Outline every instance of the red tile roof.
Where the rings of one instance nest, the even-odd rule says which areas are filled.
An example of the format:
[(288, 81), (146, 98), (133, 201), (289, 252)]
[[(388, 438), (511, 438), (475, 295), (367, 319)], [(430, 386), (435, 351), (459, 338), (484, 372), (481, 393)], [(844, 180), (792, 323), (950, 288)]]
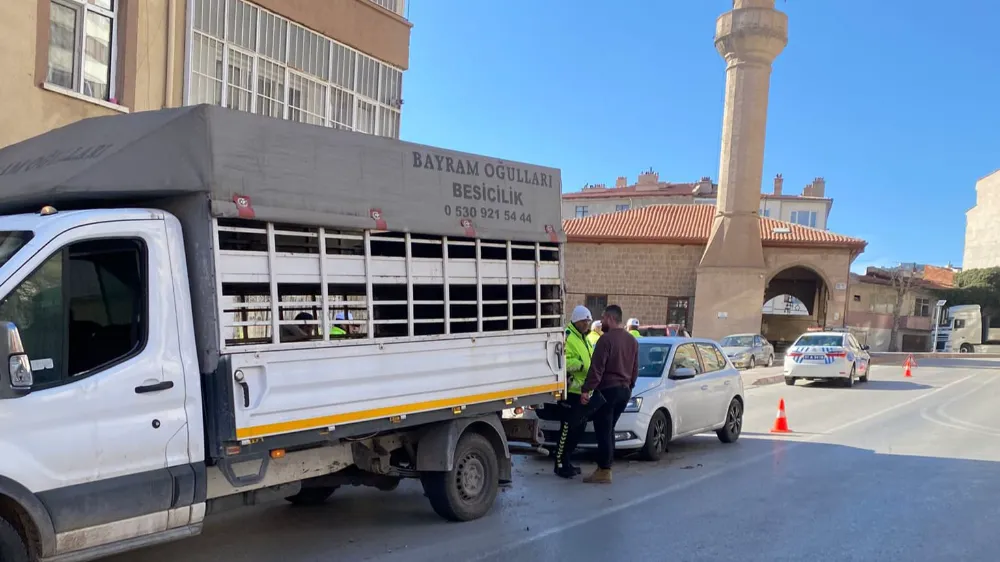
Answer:
[[(716, 207), (711, 205), (688, 204), (684, 205), (660, 205), (563, 221), (563, 226), (569, 242), (646, 243), (695, 244), (707, 244)], [(864, 240), (835, 234), (828, 231), (780, 221), (771, 218), (760, 217), (760, 229), (763, 245), (773, 247), (787, 246), (849, 248), (862, 251), (867, 244)], [(788, 232), (778, 231), (774, 229), (787, 229)]]
[(949, 288), (954, 286), (954, 279), (955, 271), (949, 268), (940, 267), (929, 265), (924, 265), (922, 278), (925, 284), (937, 288)]

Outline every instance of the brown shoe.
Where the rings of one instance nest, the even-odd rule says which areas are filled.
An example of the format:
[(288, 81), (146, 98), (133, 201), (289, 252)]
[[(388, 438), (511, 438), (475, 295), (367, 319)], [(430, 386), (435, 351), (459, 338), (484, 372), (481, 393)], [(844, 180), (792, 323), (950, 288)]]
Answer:
[(583, 479), (583, 483), (598, 484), (612, 484), (612, 473), (611, 469), (604, 469), (598, 468), (591, 474)]

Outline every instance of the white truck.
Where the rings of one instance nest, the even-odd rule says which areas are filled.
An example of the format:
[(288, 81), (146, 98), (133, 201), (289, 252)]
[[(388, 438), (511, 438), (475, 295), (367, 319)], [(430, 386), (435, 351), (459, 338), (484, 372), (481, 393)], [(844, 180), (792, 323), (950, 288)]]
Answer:
[(958, 305), (947, 308), (938, 327), (937, 338), (937, 350), (943, 352), (976, 353), (1000, 353), (1000, 317), (984, 315), (980, 305)]
[(550, 403), (565, 391), (559, 171), (348, 132), (256, 116), (211, 106), (195, 107), (85, 120), (0, 150), (0, 561), (86, 561), (199, 533), (206, 515), (220, 508), (283, 497), (296, 504), (324, 502), (340, 485), (368, 485), (391, 491), (402, 478), (419, 478), (435, 512), (450, 520), (472, 520), (487, 513), (512, 472), (506, 433), (536, 431), (501, 418), (501, 410)]

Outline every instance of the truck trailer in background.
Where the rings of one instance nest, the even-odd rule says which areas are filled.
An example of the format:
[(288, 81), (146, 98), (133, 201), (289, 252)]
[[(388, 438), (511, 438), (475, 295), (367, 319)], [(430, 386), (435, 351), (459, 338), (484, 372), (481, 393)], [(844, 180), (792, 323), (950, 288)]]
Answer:
[(940, 321), (937, 332), (937, 351), (944, 352), (973, 353), (1000, 353), (1000, 316), (994, 316), (984, 315), (980, 305), (958, 305), (947, 308)]
[(0, 414), (0, 559), (9, 562), (32, 560), (86, 560), (200, 533), (204, 517), (220, 507), (284, 496), (293, 503), (321, 503), (345, 483), (392, 490), (402, 478), (419, 478), (435, 512), (460, 522), (485, 515), (512, 472), (506, 434), (523, 419), (502, 419), (501, 410), (550, 402), (564, 393), (562, 241), (559, 171), (206, 106), (85, 120), (0, 150)]

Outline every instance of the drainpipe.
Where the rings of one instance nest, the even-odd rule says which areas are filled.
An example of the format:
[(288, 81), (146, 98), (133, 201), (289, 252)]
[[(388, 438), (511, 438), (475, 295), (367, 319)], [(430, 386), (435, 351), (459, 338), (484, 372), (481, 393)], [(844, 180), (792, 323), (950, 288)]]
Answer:
[(176, 0), (168, 0), (167, 15), (166, 70), (164, 92), (164, 107), (173, 107), (174, 76), (175, 56), (174, 54), (176, 45), (175, 37), (176, 33)]

